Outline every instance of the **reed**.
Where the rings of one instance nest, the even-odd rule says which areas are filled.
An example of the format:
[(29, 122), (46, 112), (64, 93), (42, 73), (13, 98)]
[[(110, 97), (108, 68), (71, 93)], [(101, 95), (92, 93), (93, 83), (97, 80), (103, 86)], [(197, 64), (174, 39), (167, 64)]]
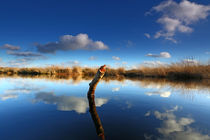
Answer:
[[(126, 78), (131, 79), (148, 77), (151, 78), (164, 78), (177, 80), (198, 79), (210, 79), (210, 65), (208, 64), (192, 64), (181, 62), (179, 63), (173, 63), (169, 65), (163, 65), (155, 67), (141, 67), (137, 69), (133, 69), (127, 70), (123, 68), (116, 68), (118, 69), (111, 68), (107, 68), (107, 71), (105, 75), (105, 79), (107, 77), (110, 79), (121, 79)], [(89, 77), (93, 77), (97, 71), (97, 69), (95, 68), (84, 68), (76, 66), (71, 68), (67, 67), (50, 66), (52, 67), (30, 68), (20, 68), (4, 67), (0, 67), (0, 74), (3, 75), (17, 75), (21, 76), (28, 75), (34, 76), (39, 75), (44, 75), (58, 77), (68, 77), (70, 76), (74, 78), (81, 77), (85, 78)]]

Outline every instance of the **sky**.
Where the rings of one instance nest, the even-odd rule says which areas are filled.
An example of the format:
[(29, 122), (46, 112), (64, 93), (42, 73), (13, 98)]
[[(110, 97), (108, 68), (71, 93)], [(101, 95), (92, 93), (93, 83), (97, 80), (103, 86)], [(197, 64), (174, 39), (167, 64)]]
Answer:
[(15, 67), (41, 67), (54, 65), (65, 66), (71, 66), (78, 65), (84, 67), (96, 67), (105, 64), (112, 67), (118, 67), (135, 68), (141, 65), (148, 65), (152, 66), (184, 61), (191, 63), (204, 62), (208, 62), (210, 57), (210, 0), (148, 0), (146, 1), (136, 0), (58, 0), (9, 0), (1, 2), (0, 9), (0, 66)]

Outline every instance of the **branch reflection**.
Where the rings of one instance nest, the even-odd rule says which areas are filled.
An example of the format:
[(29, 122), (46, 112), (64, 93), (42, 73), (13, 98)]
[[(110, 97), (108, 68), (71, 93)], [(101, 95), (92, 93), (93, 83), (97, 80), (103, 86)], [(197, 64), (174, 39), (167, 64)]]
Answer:
[(93, 122), (94, 122), (97, 134), (100, 138), (100, 139), (105, 140), (104, 131), (101, 121), (98, 114), (96, 110), (95, 99), (95, 98), (94, 94), (88, 94), (89, 107), (89, 111), (91, 115)]

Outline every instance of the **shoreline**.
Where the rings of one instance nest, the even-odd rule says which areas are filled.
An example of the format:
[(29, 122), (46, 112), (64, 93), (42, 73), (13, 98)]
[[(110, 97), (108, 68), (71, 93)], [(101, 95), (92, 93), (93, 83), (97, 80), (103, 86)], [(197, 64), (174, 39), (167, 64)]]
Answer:
[[(138, 69), (134, 69), (126, 70), (123, 68), (116, 68), (118, 69), (111, 68), (107, 68), (106, 71), (105, 77), (108, 77), (112, 79), (114, 78), (119, 79), (120, 77), (128, 79), (143, 78), (164, 78), (174, 80), (189, 80), (210, 79), (210, 65), (200, 65), (202, 64), (195, 65), (179, 63), (175, 64), (172, 64), (167, 66), (149, 67), (142, 67)], [(97, 68), (84, 68), (76, 66), (71, 68), (72, 67), (65, 67), (51, 66), (51, 67), (29, 68), (24, 68), (4, 67), (0, 67), (0, 75), (10, 76), (14, 75), (23, 76), (33, 76), (31, 77), (37, 76), (58, 77), (64, 78), (67, 77), (91, 77), (95, 75), (97, 71)]]

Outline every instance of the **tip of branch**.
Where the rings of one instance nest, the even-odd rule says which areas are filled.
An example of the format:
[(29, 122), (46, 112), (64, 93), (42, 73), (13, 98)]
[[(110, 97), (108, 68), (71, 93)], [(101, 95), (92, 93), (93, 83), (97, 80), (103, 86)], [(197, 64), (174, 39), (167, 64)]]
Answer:
[(99, 70), (102, 74), (103, 73), (106, 71), (105, 67), (106, 69), (106, 65), (104, 65), (100, 67)]

